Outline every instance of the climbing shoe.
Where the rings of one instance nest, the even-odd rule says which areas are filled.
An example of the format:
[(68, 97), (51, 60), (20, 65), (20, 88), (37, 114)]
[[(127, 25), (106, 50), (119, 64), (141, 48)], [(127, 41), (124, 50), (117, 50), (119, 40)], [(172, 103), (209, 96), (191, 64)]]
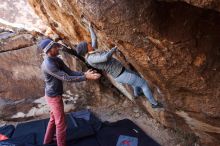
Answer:
[(134, 97), (137, 98), (139, 96), (144, 96), (144, 94), (141, 88), (138, 87), (138, 89), (137, 87), (135, 92), (134, 90)]
[(160, 103), (159, 103), (155, 105), (153, 104), (151, 105), (153, 109), (154, 108), (163, 108), (163, 105)]

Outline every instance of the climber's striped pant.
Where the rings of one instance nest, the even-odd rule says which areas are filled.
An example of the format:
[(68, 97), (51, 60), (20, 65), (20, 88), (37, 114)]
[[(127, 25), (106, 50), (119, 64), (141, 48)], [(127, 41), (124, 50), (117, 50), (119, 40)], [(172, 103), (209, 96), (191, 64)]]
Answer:
[(145, 96), (146, 96), (150, 103), (156, 105), (157, 103), (157, 101), (155, 100), (149, 87), (147, 81), (146, 81), (140, 77), (134, 72), (130, 70), (126, 69), (121, 75), (116, 78), (116, 81), (122, 83), (131, 85), (134, 89), (135, 91), (137, 88), (141, 88)]
[(63, 96), (49, 97), (46, 96), (46, 98), (47, 102), (50, 107), (50, 119), (47, 128), (46, 133), (44, 139), (44, 144), (48, 144), (51, 143), (54, 137), (56, 131), (56, 134), (57, 146), (66, 146), (66, 127), (65, 118), (64, 107), (62, 97)]

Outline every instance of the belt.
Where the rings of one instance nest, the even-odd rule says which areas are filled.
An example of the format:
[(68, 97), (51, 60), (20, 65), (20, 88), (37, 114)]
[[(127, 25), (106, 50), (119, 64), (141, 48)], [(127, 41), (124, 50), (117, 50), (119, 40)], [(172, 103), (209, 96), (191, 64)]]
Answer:
[(118, 77), (125, 71), (125, 67), (123, 67), (121, 71), (118, 75), (117, 77)]

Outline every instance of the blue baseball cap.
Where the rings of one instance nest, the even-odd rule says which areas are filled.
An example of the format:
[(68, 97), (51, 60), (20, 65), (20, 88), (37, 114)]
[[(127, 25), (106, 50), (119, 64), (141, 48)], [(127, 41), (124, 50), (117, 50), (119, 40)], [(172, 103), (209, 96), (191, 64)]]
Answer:
[(38, 48), (41, 49), (46, 53), (52, 48), (52, 46), (56, 45), (60, 45), (60, 44), (55, 42), (52, 40), (48, 38), (44, 39), (42, 39), (38, 44)]

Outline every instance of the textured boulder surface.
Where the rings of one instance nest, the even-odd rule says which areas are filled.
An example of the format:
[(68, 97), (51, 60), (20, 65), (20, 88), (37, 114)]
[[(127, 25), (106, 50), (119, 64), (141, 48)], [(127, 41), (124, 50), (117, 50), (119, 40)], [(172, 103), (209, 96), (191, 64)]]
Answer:
[[(37, 49), (37, 43), (43, 36), (35, 32), (28, 32), (24, 30), (17, 29), (11, 30), (7, 30), (1, 29), (0, 32), (0, 98), (0, 120), (23, 120), (28, 119), (34, 117), (41, 116), (49, 113), (49, 109), (43, 97), (44, 95), (44, 86), (43, 77), (41, 71), (40, 66), (43, 60), (41, 53), (43, 52)], [(64, 95), (65, 111), (67, 112), (71, 110), (78, 109), (92, 104), (96, 105), (97, 101), (99, 101), (105, 97), (119, 97), (118, 92), (106, 79), (102, 79), (99, 81), (92, 81), (77, 83), (64, 83), (65, 91)], [(76, 59), (69, 55), (61, 52), (61, 56), (69, 67), (73, 70), (86, 70), (82, 63), (76, 63)], [(102, 82), (105, 82), (104, 86)]]
[(220, 46), (219, 42), (220, 38), (220, 21), (219, 4), (219, 0), (182, 0), (185, 2), (174, 0), (161, 0), (157, 1), (151, 0), (76, 0), (72, 1), (66, 0), (28, 0), (36, 13), (60, 36), (69, 43), (73, 45), (83, 40), (89, 41), (89, 34), (86, 26), (82, 20), (82, 16), (92, 22), (97, 33), (100, 49), (107, 49), (116, 44), (123, 55), (117, 56), (129, 66), (134, 69), (148, 81), (156, 98), (165, 105), (163, 110), (152, 110), (144, 98), (137, 100), (137, 104), (144, 107), (152, 116), (166, 126), (185, 131), (193, 131), (201, 140), (205, 145), (216, 145), (220, 143), (220, 107), (220, 91)]
[(220, 1), (218, 0), (161, 0), (159, 1), (173, 2), (182, 1), (192, 5), (197, 6), (203, 8), (211, 9), (213, 10), (220, 11)]
[[(11, 117), (11, 114), (16, 112), (16, 108), (18, 104), (24, 102), (25, 99), (28, 104), (32, 97), (33, 98), (39, 97), (42, 95), (42, 91), (39, 87), (43, 84), (41, 77), (37, 74), (40, 74), (40, 62), (39, 57), (36, 57), (36, 47), (35, 43), (36, 39), (33, 35), (25, 31), (14, 32), (1, 30), (0, 37), (0, 60), (1, 58), (0, 67), (0, 71), (1, 69), (0, 76), (0, 85), (1, 93), (0, 91), (1, 103), (1, 108), (0, 117), (2, 118), (6, 115)], [(27, 104), (23, 108), (19, 107), (25, 111), (27, 108), (32, 106)], [(17, 101), (15, 103), (12, 101)]]
[(2, 0), (0, 4), (1, 9), (0, 10), (0, 22), (3, 23), (7, 23), (8, 25), (12, 25), (16, 27), (28, 29), (26, 30), (33, 30), (42, 31), (47, 28), (46, 27), (36, 14), (35, 14), (33, 10), (28, 3), (27, 0)]

